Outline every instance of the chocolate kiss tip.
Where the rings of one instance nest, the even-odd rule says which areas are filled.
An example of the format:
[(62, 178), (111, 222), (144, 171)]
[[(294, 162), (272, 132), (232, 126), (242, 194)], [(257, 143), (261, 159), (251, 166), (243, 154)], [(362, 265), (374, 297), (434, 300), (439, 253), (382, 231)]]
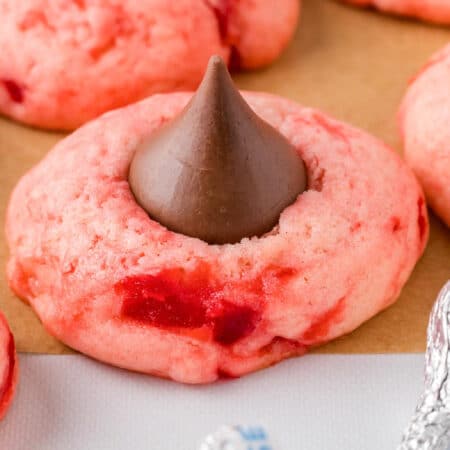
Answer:
[(246, 237), (260, 236), (272, 230), (277, 223), (281, 212), (296, 200), (297, 196), (306, 189), (306, 170), (303, 162), (292, 145), (276, 130), (253, 112), (234, 85), (223, 60), (218, 56), (211, 56), (203, 80), (189, 103), (176, 118), (149, 137), (137, 150), (130, 166), (129, 183), (137, 201), (152, 218), (172, 231), (199, 238), (211, 244), (235, 243)]
[(218, 66), (223, 66), (227, 71), (227, 67), (223, 59), (218, 55), (212, 55), (209, 60), (208, 65), (209, 66), (213, 66), (217, 67)]
[(225, 62), (220, 55), (214, 55), (210, 57), (205, 73), (205, 78), (207, 74), (210, 75), (214, 73), (222, 73), (222, 75), (226, 74), (230, 79), (231, 81), (231, 76), (229, 75), (228, 68)]

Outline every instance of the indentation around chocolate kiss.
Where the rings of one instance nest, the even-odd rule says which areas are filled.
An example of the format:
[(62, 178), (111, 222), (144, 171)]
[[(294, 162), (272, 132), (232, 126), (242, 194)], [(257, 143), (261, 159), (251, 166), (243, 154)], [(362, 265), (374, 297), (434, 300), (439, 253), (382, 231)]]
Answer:
[(307, 189), (307, 178), (306, 167), (295, 146), (275, 128), (258, 116), (245, 100), (234, 84), (223, 60), (218, 56), (212, 56), (200, 86), (184, 109), (168, 123), (156, 130), (141, 142), (131, 160), (128, 177), (130, 188), (137, 202), (150, 217), (172, 232), (199, 239), (212, 245), (236, 244), (245, 238), (260, 237), (274, 230), (283, 211), (297, 200), (298, 196)]

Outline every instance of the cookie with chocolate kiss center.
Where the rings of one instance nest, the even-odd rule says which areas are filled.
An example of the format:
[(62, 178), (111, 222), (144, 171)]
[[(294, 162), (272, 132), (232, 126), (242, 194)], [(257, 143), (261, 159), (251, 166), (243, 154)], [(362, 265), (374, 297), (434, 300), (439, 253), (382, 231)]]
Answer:
[(307, 181), (305, 165), (296, 150), (285, 137), (254, 113), (235, 87), (224, 62), (219, 56), (213, 56), (210, 60), (203, 80), (194, 96), (178, 117), (145, 140), (137, 150), (130, 167), (129, 182), (136, 199), (149, 216), (172, 231), (201, 239), (211, 244), (235, 243), (246, 237), (260, 236), (272, 230), (277, 223), (281, 212), (294, 201), (306, 189)]

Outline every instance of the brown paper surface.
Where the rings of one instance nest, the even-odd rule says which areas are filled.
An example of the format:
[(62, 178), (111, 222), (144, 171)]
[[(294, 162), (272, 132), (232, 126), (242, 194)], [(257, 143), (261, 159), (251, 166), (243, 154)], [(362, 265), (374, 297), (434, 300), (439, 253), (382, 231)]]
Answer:
[[(409, 78), (419, 69), (432, 53), (450, 40), (450, 28), (441, 28), (413, 21), (384, 16), (371, 11), (354, 9), (328, 0), (304, 0), (302, 21), (291, 46), (275, 64), (262, 71), (240, 74), (234, 77), (240, 88), (269, 92), (284, 96), (309, 106), (320, 108), (339, 119), (350, 122), (376, 135), (400, 151), (400, 144), (396, 126), (396, 112)], [(440, 288), (450, 276), (450, 231), (431, 215), (431, 237), (426, 251), (395, 305), (368, 322), (351, 334), (322, 347), (316, 351), (335, 353), (411, 352), (423, 351), (425, 347), (425, 334), (429, 311)], [(0, 222), (4, 222), (7, 200), (13, 187), (21, 175), (39, 161), (63, 135), (45, 132), (22, 126), (6, 119), (0, 119)], [(3, 270), (7, 259), (7, 248), (3, 234), (0, 243), (0, 306), (8, 317), (20, 351), (55, 353), (69, 352), (66, 347), (47, 334), (30, 307), (18, 300), (8, 289)]]

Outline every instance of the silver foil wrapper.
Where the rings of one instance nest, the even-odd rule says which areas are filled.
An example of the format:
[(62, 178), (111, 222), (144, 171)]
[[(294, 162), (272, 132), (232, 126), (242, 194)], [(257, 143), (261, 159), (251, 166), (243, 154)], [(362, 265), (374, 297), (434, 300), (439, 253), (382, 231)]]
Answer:
[(267, 434), (264, 428), (257, 426), (222, 426), (215, 432), (206, 437), (199, 450), (276, 450), (271, 445)]
[(414, 415), (409, 426), (404, 433), (403, 438), (398, 450), (450, 450), (450, 357), (449, 353), (450, 349), (450, 280), (440, 292), (432, 311), (428, 328), (425, 373), (425, 386), (424, 391), (420, 398)]

